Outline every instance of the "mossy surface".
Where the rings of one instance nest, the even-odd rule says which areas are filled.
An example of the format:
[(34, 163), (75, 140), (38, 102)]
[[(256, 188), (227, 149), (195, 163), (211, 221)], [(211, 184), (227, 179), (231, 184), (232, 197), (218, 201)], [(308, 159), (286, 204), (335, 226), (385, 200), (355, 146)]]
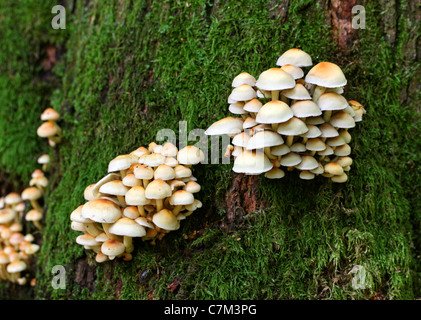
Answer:
[[(417, 124), (417, 100), (401, 104), (401, 94), (419, 65), (403, 68), (405, 57), (401, 47), (413, 36), (409, 20), (399, 19), (399, 33), (393, 46), (385, 38), (378, 5), (366, 3), (367, 29), (358, 30), (358, 41), (345, 53), (334, 44), (322, 2), (300, 1), (289, 2), (287, 15), (281, 14), (275, 1), (100, 1), (76, 2), (67, 12), (67, 30), (54, 30), (50, 27), (52, 2), (25, 1), (26, 6), (8, 5), (9, 1), (1, 1), (0, 16), (2, 47), (0, 54), (0, 170), (26, 184), (42, 150), (49, 152), (53, 159), (44, 220), (45, 229), (38, 235), (42, 244), (36, 264), (36, 286), (20, 293), (22, 297), (45, 299), (365, 299), (373, 298), (412, 299), (420, 296), (420, 209), (419, 190), (420, 130)], [(326, 60), (341, 65), (349, 81), (344, 96), (361, 102), (368, 111), (364, 119), (351, 133), (354, 163), (347, 184), (334, 185), (323, 178), (303, 182), (293, 171), (279, 181), (258, 178), (258, 195), (263, 204), (262, 209), (248, 213), (228, 230), (220, 226), (225, 223), (226, 197), (234, 176), (230, 164), (196, 166), (195, 175), (202, 186), (200, 197), (204, 206), (156, 245), (135, 241), (136, 250), (130, 263), (117, 260), (97, 266), (90, 253), (74, 242), (78, 233), (70, 229), (70, 213), (83, 202), (83, 189), (105, 176), (110, 159), (155, 140), (160, 129), (167, 128), (178, 132), (181, 120), (186, 122), (188, 132), (196, 128), (205, 129), (216, 120), (229, 115), (227, 101), (233, 77), (244, 70), (255, 76), (274, 65), (281, 52), (296, 46), (309, 53), (315, 62)], [(53, 150), (36, 133), (40, 113), (49, 105), (62, 113), (63, 142)], [(40, 66), (40, 48), (47, 44), (56, 45), (63, 53), (47, 80)], [(364, 266), (367, 272), (365, 289), (353, 290), (353, 266)], [(53, 289), (52, 268), (57, 265), (65, 266), (66, 289)], [(11, 285), (1, 285), (0, 296), (8, 297)]]

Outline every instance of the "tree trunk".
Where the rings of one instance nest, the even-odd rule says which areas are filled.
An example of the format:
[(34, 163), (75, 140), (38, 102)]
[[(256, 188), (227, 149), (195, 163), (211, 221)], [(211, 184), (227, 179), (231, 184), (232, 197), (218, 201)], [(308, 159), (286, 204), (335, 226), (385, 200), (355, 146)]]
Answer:
[[(43, 3), (34, 17), (37, 1), (27, 1), (24, 7), (1, 0), (0, 18), (3, 53), (0, 57), (0, 100), (3, 104), (0, 116), (0, 172), (7, 174), (9, 180), (29, 181), (29, 175), (37, 166), (35, 159), (43, 152), (49, 152), (52, 158), (42, 231), (36, 231), (28, 224), (25, 231), (34, 231), (42, 247), (29, 275), (37, 279), (35, 287), (5, 284), (0, 287), (0, 298), (68, 299), (414, 299), (420, 296), (420, 226), (419, 167), (420, 129), (416, 126), (419, 115), (420, 69), (420, 7), (416, 2), (336, 0), (322, 1), (220, 1), (194, 2), (126, 1), (66, 1), (66, 30), (51, 29), (51, 3)], [(232, 79), (243, 70), (257, 77), (262, 71), (275, 66), (276, 59), (285, 51), (294, 47), (301, 48), (312, 56), (313, 62), (332, 61), (342, 68), (348, 80), (344, 95), (349, 100), (357, 100), (367, 109), (367, 116), (351, 132), (354, 163), (347, 184), (334, 185), (323, 179), (302, 182), (294, 170), (276, 182), (260, 176), (249, 176), (232, 172), (232, 164), (202, 164), (194, 168), (194, 174), (203, 188), (199, 194), (203, 207), (181, 223), (181, 228), (168, 234), (154, 246), (136, 239), (132, 261), (115, 260), (101, 264), (95, 263), (93, 253), (74, 243), (78, 233), (70, 229), (70, 213), (83, 202), (83, 189), (107, 174), (107, 163), (115, 157), (155, 141), (160, 129), (168, 128), (174, 131), (181, 144), (180, 121), (186, 121), (188, 131), (207, 128), (215, 121), (230, 115), (227, 102)], [(62, 114), (63, 142), (53, 149), (35, 134), (41, 111), (51, 105)], [(354, 29), (352, 8), (357, 5), (365, 7), (366, 29)], [(363, 266), (367, 275), (363, 289), (353, 287), (355, 266)], [(58, 279), (52, 271), (56, 265), (64, 267), (65, 288), (55, 289), (51, 284)], [(11, 129), (7, 126), (22, 126), (23, 121), (29, 130)]]

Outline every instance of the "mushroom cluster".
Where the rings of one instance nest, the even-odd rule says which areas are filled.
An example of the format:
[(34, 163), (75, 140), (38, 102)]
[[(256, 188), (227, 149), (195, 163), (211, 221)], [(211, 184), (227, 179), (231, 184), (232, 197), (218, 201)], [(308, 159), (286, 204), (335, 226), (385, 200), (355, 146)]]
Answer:
[(144, 241), (149, 241), (153, 245), (171, 231), (179, 229), (181, 220), (185, 219), (202, 206), (201, 201), (195, 198), (195, 194), (200, 191), (201, 187), (193, 175), (192, 166), (198, 164), (204, 160), (204, 154), (200, 149), (194, 146), (187, 146), (179, 150), (175, 145), (169, 142), (162, 145), (152, 142), (146, 147), (140, 147), (128, 154), (120, 155), (111, 160), (108, 165), (108, 174), (97, 182), (86, 187), (84, 191), (85, 203), (77, 207), (70, 215), (71, 228), (82, 233), (76, 237), (76, 242), (95, 253), (95, 260), (100, 263), (119, 257), (126, 261), (131, 260), (134, 247), (133, 238), (140, 238)]
[(326, 177), (337, 183), (346, 182), (348, 178), (347, 172), (351, 169), (352, 164), (349, 129), (354, 128), (357, 122), (361, 121), (366, 111), (360, 103), (354, 100), (347, 100), (342, 94), (347, 81), (340, 67), (333, 63), (324, 61), (315, 65), (305, 74), (304, 69), (313, 65), (311, 56), (302, 50), (294, 48), (282, 54), (276, 62), (277, 66), (262, 72), (257, 79), (247, 72), (240, 73), (232, 81), (232, 91), (228, 98), (229, 111), (237, 116), (229, 116), (214, 123), (204, 132), (208, 135), (229, 135), (231, 139), (224, 156), (234, 156), (233, 172), (252, 175), (261, 174), (270, 179), (278, 179), (285, 176), (285, 171), (299, 170), (299, 178), (307, 180), (314, 179), (317, 174)]
[(43, 112), (40, 117), (43, 122), (37, 129), (37, 136), (48, 139), (48, 142), (51, 147), (55, 147), (59, 143), (61, 142), (62, 136), (62, 130), (56, 122), (60, 119), (60, 115), (57, 111), (50, 107), (47, 107)]
[[(24, 227), (22, 221), (31, 222), (37, 230), (42, 230), (41, 222), (43, 215), (43, 208), (40, 203), (42, 200), (49, 182), (45, 174), (49, 167), (50, 159), (48, 154), (43, 154), (37, 159), (37, 163), (42, 165), (42, 169), (35, 169), (31, 175), (28, 187), (23, 190), (21, 194), (14, 192), (10, 192), (5, 196), (0, 198), (0, 279), (9, 281), (23, 285), (27, 283), (27, 275), (21, 276), (22, 272), (29, 269), (31, 258), (39, 249), (39, 245), (33, 242), (35, 239), (31, 233), (22, 234)], [(55, 121), (59, 119), (58, 113), (51, 108), (47, 108), (42, 114), (41, 119), (46, 121), (38, 130), (38, 135), (42, 136), (48, 132), (50, 126), (54, 126), (55, 134), (50, 128), (50, 134), (45, 135), (49, 140), (50, 146), (53, 146), (60, 141), (61, 131)]]
[(30, 267), (31, 260), (31, 256), (35, 254), (39, 249), (39, 245), (34, 243), (35, 237), (30, 233), (23, 234), (23, 226), (21, 222), (25, 211), (26, 206), (21, 196), (17, 192), (12, 192), (0, 198), (0, 279), (21, 285), (26, 285), (28, 278), (27, 274), (21, 274)]

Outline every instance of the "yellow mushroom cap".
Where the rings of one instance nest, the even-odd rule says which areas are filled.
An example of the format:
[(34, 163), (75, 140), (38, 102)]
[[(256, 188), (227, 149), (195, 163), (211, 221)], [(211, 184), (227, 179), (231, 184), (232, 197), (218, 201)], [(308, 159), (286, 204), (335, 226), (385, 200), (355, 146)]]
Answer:
[(275, 146), (280, 145), (284, 143), (284, 141), (281, 135), (275, 132), (271, 131), (262, 131), (258, 132), (249, 139), (246, 149), (249, 150), (261, 149), (262, 148)]
[(290, 136), (296, 135), (300, 135), (305, 133), (309, 130), (306, 124), (300, 119), (296, 117), (292, 117), (292, 118), (285, 122), (279, 124), (277, 128), (277, 132), (280, 134)]
[(12, 273), (17, 273), (25, 270), (27, 267), (26, 263), (20, 260), (16, 260), (7, 265), (7, 272)]
[(311, 100), (300, 100), (291, 105), (291, 109), (295, 117), (305, 117), (303, 118), (318, 116), (322, 114), (322, 112), (317, 104)]
[(38, 188), (34, 187), (29, 187), (25, 189), (24, 189), (21, 195), (22, 196), (22, 200), (36, 200), (42, 197), (42, 193), (41, 192)]
[(295, 79), (289, 73), (285, 71), (280, 68), (271, 68), (262, 72), (259, 76), (256, 82), (256, 87), (262, 90), (272, 91), (273, 90), (282, 90), (292, 88), (295, 86)]
[(282, 66), (281, 69), (290, 74), (294, 79), (298, 79), (303, 77), (304, 76), (304, 72), (303, 71), (300, 67), (289, 64), (286, 64)]
[(294, 114), (289, 106), (285, 103), (276, 99), (275, 101), (271, 101), (263, 105), (257, 114), (256, 119), (257, 123), (269, 124), (280, 123), (285, 122), (292, 118)]
[(154, 174), (154, 179), (161, 179), (165, 181), (168, 180), (173, 180), (175, 177), (175, 172), (173, 168), (165, 164), (161, 164), (155, 169)]
[(329, 62), (320, 62), (311, 69), (307, 74), (305, 78), (306, 83), (314, 84), (320, 86), (330, 88), (342, 87), (346, 85), (347, 81), (340, 67), (333, 63)]
[(124, 236), (135, 237), (141, 237), (145, 235), (146, 235), (146, 231), (144, 227), (134, 221), (134, 220), (127, 217), (123, 217), (118, 220), (109, 227), (109, 232), (112, 234)]
[(76, 243), (85, 246), (96, 246), (102, 244), (95, 239), (97, 238), (88, 233), (85, 233), (87, 234), (79, 235), (76, 239)]
[(243, 122), (244, 122), (242, 118), (227, 117), (222, 119), (221, 119), (212, 124), (205, 132), (206, 135), (224, 135), (222, 134), (234, 135), (239, 133), (242, 132)]
[(267, 178), (272, 179), (279, 179), (284, 177), (285, 176), (285, 172), (282, 169), (275, 167), (273, 168), (267, 172), (266, 172), (264, 176)]
[(157, 226), (165, 230), (177, 230), (179, 227), (179, 223), (176, 217), (173, 213), (173, 212), (167, 209), (163, 209), (158, 212), (154, 214), (152, 218), (152, 222)]
[(111, 160), (108, 165), (108, 172), (113, 172), (127, 169), (138, 161), (139, 157), (133, 153), (134, 154), (130, 154), (120, 155)]
[(20, 195), (18, 193), (14, 192), (11, 192), (5, 196), (4, 200), (6, 204), (8, 204), (13, 205), (18, 203), (22, 201), (22, 199)]
[(50, 107), (47, 107), (42, 113), (40, 117), (40, 118), (42, 121), (55, 120), (55, 121), (60, 119), (60, 115), (57, 111)]
[(95, 199), (91, 200), (84, 204), (81, 210), (81, 217), (89, 219), (97, 222), (104, 223), (112, 223), (121, 217), (122, 213), (120, 207), (112, 201), (107, 199)]
[(310, 93), (308, 91), (303, 84), (297, 83), (296, 84), (294, 87), (294, 88), (282, 90), (281, 94), (290, 99), (299, 100), (307, 100), (311, 99)]
[(35, 209), (32, 209), (26, 213), (25, 218), (26, 221), (40, 221), (42, 218), (42, 212), (39, 211)]
[(15, 218), (16, 214), (16, 213), (14, 210), (7, 208), (0, 210), (0, 224), (6, 224), (10, 222)]
[(100, 193), (112, 195), (117, 195), (124, 196), (129, 189), (127, 186), (125, 186), (121, 180), (114, 180), (106, 183), (101, 186), (99, 190)]
[(238, 86), (233, 89), (230, 95), (230, 98), (235, 101), (247, 101), (252, 99), (256, 97), (256, 92), (253, 88), (253, 87), (248, 84), (245, 83)]
[(201, 185), (194, 181), (188, 181), (183, 188), (183, 190), (193, 193), (196, 193), (200, 191), (201, 189)]
[(240, 155), (237, 156), (234, 162), (233, 171), (237, 173), (255, 174), (259, 174), (268, 171), (272, 169), (273, 165), (264, 153), (259, 151), (253, 150), (243, 150)]
[(179, 150), (177, 157), (178, 162), (181, 164), (188, 165), (192, 165), (197, 164), (203, 161), (205, 157), (203, 151), (198, 148), (199, 147), (193, 146), (187, 146)]
[(160, 152), (163, 156), (170, 157), (174, 157), (176, 156), (178, 152), (178, 148), (172, 143), (168, 142), (166, 142), (163, 146)]
[(334, 175), (340, 175), (344, 173), (342, 166), (335, 162), (329, 162), (331, 163), (327, 163), (324, 167), (324, 171), (327, 173)]
[(322, 94), (317, 101), (318, 106), (319, 106), (322, 111), (333, 110), (342, 110), (348, 107), (348, 101), (341, 95), (337, 93), (333, 92), (328, 92), (323, 94)]
[(186, 205), (193, 204), (194, 200), (194, 198), (193, 194), (187, 191), (183, 190), (179, 190), (175, 192), (174, 192), (170, 198), (169, 201), (170, 204), (175, 206), (176, 205)]
[(58, 133), (58, 129), (57, 128), (53, 123), (49, 122), (44, 122), (38, 127), (37, 131), (37, 135), (40, 137), (46, 138), (49, 137), (56, 135)]
[(314, 157), (306, 155), (304, 155), (301, 157), (302, 161), (296, 166), (297, 169), (304, 170), (312, 170), (317, 168), (318, 166), (318, 162)]
[(147, 185), (147, 186), (145, 190), (145, 195), (147, 199), (163, 199), (167, 197), (171, 196), (172, 192), (171, 188), (166, 182), (161, 179), (157, 179), (152, 181)]
[(127, 205), (133, 206), (144, 205), (148, 204), (148, 200), (146, 198), (145, 190), (142, 186), (138, 185), (140, 186), (135, 186), (131, 188), (130, 189), (125, 195), (125, 200)]
[(336, 113), (330, 118), (330, 124), (338, 128), (351, 128), (355, 127), (355, 122), (354, 118), (346, 112), (344, 111), (340, 111)]
[(234, 77), (233, 81), (232, 82), (232, 87), (237, 87), (243, 84), (247, 84), (253, 87), (254, 85), (255, 87), (256, 80), (252, 75), (246, 72), (241, 72), (241, 73)]
[(154, 170), (150, 167), (144, 164), (140, 165), (135, 166), (133, 173), (137, 179), (152, 179), (154, 175)]
[(311, 66), (313, 63), (310, 55), (302, 50), (297, 48), (291, 48), (282, 54), (278, 59), (276, 63), (276, 65), (281, 66), (288, 64), (289, 64), (300, 67), (304, 67)]
[(126, 249), (124, 244), (117, 240), (111, 239), (102, 243), (101, 248), (101, 252), (104, 254), (108, 256), (118, 256), (124, 253)]

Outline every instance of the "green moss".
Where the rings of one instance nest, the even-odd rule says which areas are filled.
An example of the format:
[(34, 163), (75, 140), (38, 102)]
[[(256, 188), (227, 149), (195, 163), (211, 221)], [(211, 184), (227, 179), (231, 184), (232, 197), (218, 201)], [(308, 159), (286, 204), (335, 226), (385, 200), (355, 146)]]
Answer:
[[(50, 104), (61, 112), (64, 141), (51, 153), (53, 162), (41, 248), (37, 263), (37, 284), (34, 295), (39, 299), (334, 299), (365, 299), (377, 295), (395, 299), (415, 298), (418, 289), (414, 285), (419, 269), (413, 243), (419, 236), (419, 201), (416, 197), (419, 175), (419, 131), (414, 120), (415, 105), (401, 105), (399, 95), (408, 82), (416, 67), (402, 70), (400, 49), (410, 35), (400, 32), (395, 47), (383, 40), (381, 20), (374, 5), (366, 5), (369, 29), (358, 31), (360, 40), (346, 56), (339, 56), (326, 24), (322, 5), (306, 1), (295, 1), (290, 4), (287, 18), (284, 22), (271, 1), (201, 1), (187, 2), (129, 1), (98, 1), (85, 4), (79, 2), (68, 15), (67, 30), (59, 35), (46, 27), (50, 19), (48, 3), (37, 11), (44, 22), (27, 31), (30, 7), (9, 7), (0, 12), (1, 22), (10, 25), (10, 12), (21, 11), (20, 33), (1, 34), (14, 49), (1, 56), (2, 66), (12, 57), (13, 64), (6, 67), (9, 72), (18, 71), (11, 89), (5, 75), (0, 77), (0, 100), (5, 102), (0, 119), (0, 132), (8, 130), (6, 123), (22, 121), (10, 118), (10, 111), (15, 109), (20, 119), (25, 117), (27, 132), (7, 131), (9, 137), (0, 141), (0, 166), (24, 180), (35, 166), (34, 159), (39, 149), (50, 149), (34, 135), (43, 108)], [(369, 112), (352, 132), (353, 164), (349, 182), (343, 185), (330, 184), (325, 178), (302, 182), (293, 171), (280, 181), (259, 178), (258, 194), (265, 208), (248, 214), (228, 232), (220, 227), (225, 215), (225, 195), (231, 184), (231, 165), (199, 165), (194, 173), (202, 186), (201, 197), (203, 208), (183, 222), (181, 229), (171, 233), (155, 246), (137, 240), (132, 262), (113, 261), (102, 265), (94, 263), (89, 253), (74, 242), (77, 233), (70, 229), (69, 215), (83, 201), (83, 189), (106, 174), (108, 162), (114, 157), (154, 141), (159, 130), (166, 127), (178, 133), (179, 121), (186, 121), (188, 131), (197, 128), (205, 129), (213, 122), (228, 115), (227, 102), (232, 78), (243, 70), (255, 75), (274, 65), (280, 53), (292, 47), (299, 47), (311, 54), (315, 61), (328, 60), (341, 65), (349, 81), (345, 97), (360, 101)], [(55, 43), (67, 49), (54, 71), (59, 83), (43, 83), (33, 86), (33, 78), (40, 75), (32, 68), (36, 63), (30, 43)], [(367, 269), (367, 289), (355, 291), (351, 285), (353, 276), (350, 272), (356, 264)], [(53, 290), (51, 270), (56, 264), (66, 267), (66, 290)], [(15, 155), (26, 159), (22, 167), (13, 160)], [(196, 230), (200, 230), (195, 240), (187, 236)], [(173, 292), (166, 287), (179, 281)], [(84, 274), (79, 269), (81, 264), (87, 266)], [(405, 30), (405, 21), (400, 21), (401, 30)], [(20, 144), (11, 141), (17, 135)], [(28, 102), (36, 107), (27, 110)]]

